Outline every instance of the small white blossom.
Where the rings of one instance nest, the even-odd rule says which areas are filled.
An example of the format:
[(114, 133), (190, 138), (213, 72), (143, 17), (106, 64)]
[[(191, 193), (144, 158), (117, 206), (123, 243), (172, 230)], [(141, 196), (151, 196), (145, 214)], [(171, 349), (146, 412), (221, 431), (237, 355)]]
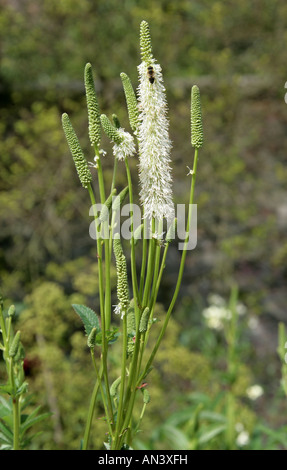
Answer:
[(207, 326), (212, 329), (221, 330), (224, 328), (224, 322), (231, 319), (231, 311), (224, 307), (219, 307), (215, 305), (212, 305), (202, 311), (203, 315), (206, 321)]
[(239, 316), (243, 316), (244, 315), (247, 313), (247, 309), (245, 305), (241, 303), (237, 303), (236, 308), (236, 310)]
[(236, 439), (236, 443), (239, 447), (243, 447), (249, 444), (250, 440), (250, 437), (248, 432), (244, 430), (242, 430), (238, 435)]
[(122, 320), (125, 314), (125, 310), (124, 312), (123, 310), (120, 302), (119, 304), (115, 305), (113, 305), (114, 309), (114, 313), (117, 315), (121, 315), (121, 318)]
[(217, 294), (210, 294), (208, 297), (208, 301), (210, 305), (215, 305), (219, 307), (222, 307), (226, 305), (225, 299), (219, 295)]
[(131, 157), (136, 151), (136, 149), (133, 136), (129, 133), (125, 131), (121, 128), (117, 129), (117, 130), (121, 137), (122, 135), (122, 141), (119, 143), (115, 143), (113, 147), (113, 153), (115, 157), (119, 160), (125, 160), (126, 157)]
[(248, 326), (251, 330), (256, 331), (258, 329), (259, 325), (259, 321), (257, 317), (255, 316), (251, 316), (249, 320), (248, 321)]
[(246, 391), (246, 393), (249, 399), (254, 400), (256, 400), (264, 394), (264, 391), (261, 385), (255, 384), (257, 385), (250, 386)]
[(238, 434), (239, 433), (244, 430), (244, 425), (242, 423), (238, 422), (237, 424), (236, 422), (235, 429)]

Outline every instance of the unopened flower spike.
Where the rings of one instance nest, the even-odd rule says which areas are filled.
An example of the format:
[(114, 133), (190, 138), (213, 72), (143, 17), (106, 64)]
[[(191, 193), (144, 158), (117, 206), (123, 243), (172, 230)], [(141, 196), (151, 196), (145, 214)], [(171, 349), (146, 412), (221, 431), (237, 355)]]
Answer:
[(91, 63), (87, 63), (85, 69), (84, 75), (87, 105), (88, 112), (89, 128), (89, 138), (92, 145), (100, 146), (101, 134), (101, 127), (100, 114), (97, 96), (96, 95), (94, 82)]
[(11, 345), (9, 349), (9, 355), (10, 357), (14, 357), (16, 354), (17, 353), (20, 342), (20, 331), (17, 331), (14, 337)]
[(140, 322), (139, 331), (141, 332), (145, 332), (147, 330), (149, 317), (150, 315), (150, 309), (147, 307), (146, 307), (142, 315)]
[(203, 143), (203, 134), (202, 115), (201, 110), (200, 91), (197, 85), (193, 85), (191, 92), (191, 143), (193, 147), (198, 148), (202, 147)]
[(89, 348), (94, 348), (96, 344), (96, 338), (97, 332), (97, 328), (93, 328), (90, 333), (87, 340), (87, 344)]
[(100, 117), (101, 123), (104, 131), (109, 138), (115, 143), (119, 144), (122, 142), (123, 138), (119, 131), (110, 121), (108, 117), (104, 114), (103, 113)]
[(8, 317), (12, 317), (15, 313), (16, 309), (15, 311), (15, 306), (13, 305), (12, 304), (9, 308), (8, 313)]
[(117, 281), (117, 296), (119, 302), (115, 309), (115, 314), (120, 314), (122, 319), (126, 313), (130, 303), (129, 296), (129, 288), (128, 283), (127, 268), (126, 259), (122, 249), (120, 238), (114, 238), (113, 243), (114, 254), (116, 259)]
[(167, 117), (167, 105), (161, 69), (160, 65), (155, 63), (152, 53), (151, 41), (148, 24), (145, 21), (141, 23), (141, 33), (140, 38), (142, 61), (138, 68), (139, 75), (138, 99), (140, 112), (139, 117), (138, 139), (139, 141), (139, 174), (141, 190), (140, 195), (141, 202), (144, 208), (144, 213), (146, 218), (155, 218), (161, 220), (164, 218), (169, 219), (174, 217), (174, 207), (172, 197), (172, 181), (170, 163), (171, 142), (169, 138), (169, 123)]
[(140, 27), (140, 43), (141, 55), (142, 61), (148, 64), (149, 65), (152, 61), (153, 57), (152, 48), (151, 38), (149, 26), (147, 22), (146, 21), (142, 21)]
[(70, 121), (69, 117), (65, 112), (62, 116), (62, 124), (63, 128), (75, 165), (81, 183), (84, 188), (88, 188), (88, 187), (92, 180), (92, 176), (87, 162), (85, 158), (82, 150), (77, 136)]
[(126, 101), (127, 106), (130, 125), (133, 131), (135, 132), (137, 131), (138, 123), (138, 106), (135, 92), (134, 91), (132, 84), (129, 78), (125, 73), (121, 73), (121, 78), (124, 90)]
[(131, 157), (135, 153), (136, 149), (135, 145), (134, 140), (131, 134), (125, 131), (121, 128), (118, 129), (114, 126), (112, 124), (106, 115), (101, 115), (101, 120), (102, 126), (105, 132), (110, 139), (114, 142), (113, 151), (114, 156), (119, 160), (123, 160), (127, 157)]
[(121, 376), (117, 378), (112, 384), (110, 388), (110, 394), (112, 398), (116, 397), (119, 385), (120, 385), (121, 381)]

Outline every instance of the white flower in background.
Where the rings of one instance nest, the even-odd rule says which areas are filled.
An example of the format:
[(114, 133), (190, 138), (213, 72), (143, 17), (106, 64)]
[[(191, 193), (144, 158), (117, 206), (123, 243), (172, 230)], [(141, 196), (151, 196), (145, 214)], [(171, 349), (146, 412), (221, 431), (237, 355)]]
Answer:
[[(227, 304), (224, 298), (217, 294), (209, 294), (208, 299), (209, 307), (203, 310), (203, 315), (206, 321), (207, 326), (214, 329), (218, 330), (222, 330), (224, 327), (224, 322), (232, 319), (232, 313)], [(239, 317), (240, 316), (244, 315), (247, 311), (246, 307), (241, 303), (236, 303), (236, 311)]]
[(226, 305), (225, 299), (219, 295), (217, 294), (210, 294), (208, 297), (208, 303), (211, 305), (215, 305), (221, 307)]
[(148, 24), (144, 20), (141, 24), (141, 46), (142, 62), (138, 67), (139, 76), (138, 99), (140, 112), (139, 117), (138, 139), (139, 143), (139, 175), (141, 188), (140, 192), (140, 196), (144, 209), (145, 217), (161, 219), (165, 218), (170, 219), (174, 218), (174, 209), (171, 185), (172, 181), (170, 165), (170, 160), (171, 142), (169, 138), (169, 125), (167, 117), (167, 106), (161, 69), (160, 65), (155, 63), (152, 53), (151, 43)]
[(256, 331), (258, 329), (259, 325), (259, 321), (257, 317), (255, 316), (251, 316), (249, 320), (248, 321), (248, 326), (251, 330)]
[(264, 394), (264, 391), (261, 385), (255, 384), (257, 385), (250, 386), (246, 391), (246, 393), (249, 399), (254, 400), (256, 400)]
[(238, 434), (236, 439), (236, 443), (238, 447), (242, 447), (247, 445), (250, 441), (250, 437), (248, 432), (245, 429), (243, 424), (239, 422), (240, 423), (236, 423), (235, 428), (235, 429)]
[(238, 422), (237, 424), (236, 422), (235, 429), (238, 434), (239, 433), (244, 430), (244, 425), (242, 423)]
[(205, 309), (204, 309), (202, 313), (205, 319), (207, 326), (212, 329), (221, 330), (224, 328), (224, 322), (231, 319), (231, 311), (224, 307), (219, 307), (215, 305), (212, 305)]
[(245, 305), (241, 303), (237, 303), (236, 308), (238, 315), (241, 316), (245, 315), (247, 313), (247, 309)]
[(236, 442), (237, 446), (242, 447), (243, 447), (249, 444), (250, 440), (250, 437), (248, 432), (244, 430), (242, 430), (238, 435), (236, 439)]

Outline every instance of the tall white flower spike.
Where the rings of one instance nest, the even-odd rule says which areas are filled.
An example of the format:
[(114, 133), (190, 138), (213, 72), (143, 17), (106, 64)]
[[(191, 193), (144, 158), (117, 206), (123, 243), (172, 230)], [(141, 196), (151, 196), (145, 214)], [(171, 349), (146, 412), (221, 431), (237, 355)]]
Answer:
[(161, 220), (164, 218), (169, 219), (174, 218), (174, 206), (172, 198), (172, 181), (170, 163), (171, 142), (169, 138), (169, 123), (167, 117), (167, 106), (162, 74), (160, 66), (153, 57), (148, 23), (144, 20), (141, 24), (140, 39), (142, 62), (138, 67), (139, 77), (138, 97), (139, 107), (139, 126), (138, 130), (139, 150), (139, 160), (140, 196), (144, 209), (144, 213), (145, 217)]

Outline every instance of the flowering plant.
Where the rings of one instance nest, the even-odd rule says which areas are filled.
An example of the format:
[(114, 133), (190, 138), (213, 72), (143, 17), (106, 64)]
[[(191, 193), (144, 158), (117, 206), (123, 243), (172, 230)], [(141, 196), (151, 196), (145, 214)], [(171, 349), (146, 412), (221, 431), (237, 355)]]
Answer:
[[(90, 404), (82, 448), (88, 449), (96, 399), (100, 391), (105, 413), (108, 435), (105, 447), (112, 450), (130, 448), (150, 399), (145, 380), (151, 369), (153, 361), (165, 332), (180, 289), (189, 240), (198, 156), (198, 150), (203, 143), (200, 97), (198, 86), (193, 86), (191, 93), (191, 144), (195, 148), (193, 166), (189, 172), (191, 183), (186, 230), (178, 276), (173, 295), (158, 337), (147, 360), (144, 354), (154, 320), (154, 311), (166, 261), (169, 246), (175, 236), (177, 223), (172, 196), (171, 148), (165, 91), (161, 68), (154, 58), (148, 22), (142, 21), (140, 30), (141, 63), (138, 67), (139, 83), (136, 94), (128, 76), (122, 72), (121, 78), (126, 99), (129, 121), (132, 133), (122, 128), (116, 115), (111, 120), (104, 114), (100, 114), (98, 100), (95, 91), (91, 64), (85, 66), (85, 82), (89, 123), (89, 138), (95, 152), (94, 164), (87, 162), (67, 113), (62, 116), (63, 127), (82, 186), (87, 189), (91, 200), (94, 219), (93, 233), (97, 244), (97, 256), (99, 279), (100, 319), (89, 307), (82, 305), (73, 305), (84, 324), (96, 376), (96, 382)], [(130, 254), (131, 290), (129, 284), (129, 268), (123, 246), (117, 215), (127, 195), (129, 199), (130, 223)], [(143, 211), (142, 223), (136, 228), (135, 224), (133, 184), (128, 160), (135, 155), (137, 147), (139, 160), (140, 199)], [(105, 152), (100, 148), (102, 129), (113, 143), (114, 166), (112, 184), (108, 193), (102, 165)], [(108, 356), (110, 345), (120, 337), (122, 344), (121, 375), (114, 382), (110, 383)], [(112, 298), (110, 268), (113, 253), (115, 258), (117, 275), (117, 305), (112, 309)], [(119, 164), (125, 164), (127, 187), (117, 195), (116, 184)], [(136, 396), (141, 393), (143, 401), (139, 421), (134, 424), (133, 417)], [(111, 326), (113, 313), (120, 315), (120, 335)], [(95, 196), (92, 172), (94, 167), (96, 171), (100, 195)], [(140, 268), (138, 273), (136, 245), (142, 239)], [(100, 348), (100, 359), (95, 353), (96, 348)], [(164, 235), (164, 223), (168, 224)]]

